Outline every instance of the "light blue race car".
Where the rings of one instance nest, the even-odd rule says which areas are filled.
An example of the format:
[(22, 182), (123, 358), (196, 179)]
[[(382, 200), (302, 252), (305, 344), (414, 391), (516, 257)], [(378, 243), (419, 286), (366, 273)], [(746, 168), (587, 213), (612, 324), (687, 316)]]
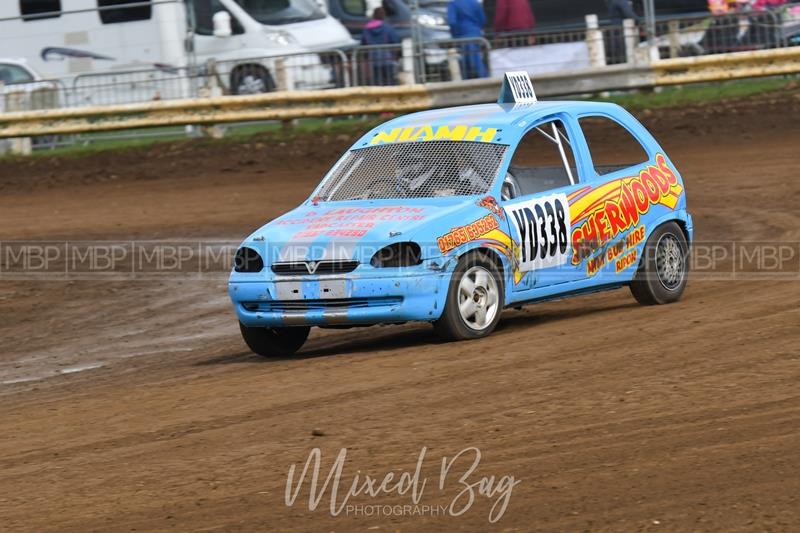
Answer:
[(442, 337), (452, 340), (480, 338), (494, 331), (504, 308), (626, 286), (642, 304), (663, 304), (679, 300), (687, 283), (688, 259), (693, 232), (682, 178), (659, 144), (633, 116), (617, 105), (605, 103), (531, 101), (532, 87), (526, 74), (518, 87), (509, 75), (499, 103), (428, 111), (396, 118), (368, 132), (346, 152), (302, 205), (259, 228), (238, 248), (228, 286), (245, 342), (254, 352), (266, 356), (285, 356), (296, 352), (306, 340), (311, 326), (335, 328), (420, 321), (431, 322)]

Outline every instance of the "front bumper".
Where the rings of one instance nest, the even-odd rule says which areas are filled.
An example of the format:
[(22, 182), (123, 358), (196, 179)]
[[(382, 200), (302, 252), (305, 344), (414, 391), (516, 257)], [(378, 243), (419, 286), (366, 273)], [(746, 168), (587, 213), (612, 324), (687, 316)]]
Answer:
[(414, 321), (433, 321), (440, 317), (444, 306), (451, 273), (443, 271), (404, 272), (388, 268), (384, 274), (351, 274), (343, 276), (291, 276), (266, 279), (246, 279), (242, 276), (232, 277), (228, 284), (228, 291), (240, 322), (247, 326), (260, 327), (344, 325), (365, 325)]

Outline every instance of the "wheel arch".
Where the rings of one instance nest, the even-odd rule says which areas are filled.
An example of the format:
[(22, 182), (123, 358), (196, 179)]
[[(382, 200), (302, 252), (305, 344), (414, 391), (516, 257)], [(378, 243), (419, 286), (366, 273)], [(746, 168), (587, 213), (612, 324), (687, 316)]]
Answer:
[(683, 219), (673, 219), (678, 225), (681, 229), (687, 242), (687, 243), (691, 245), (692, 236), (687, 221)]
[(647, 231), (646, 230), (645, 241), (649, 239), (653, 232), (665, 224), (672, 222), (676, 223), (680, 228), (688, 245), (692, 245), (692, 232), (693, 234), (691, 219), (692, 218), (684, 211), (666, 214), (650, 223), (646, 223)]
[(654, 223), (647, 226), (647, 230), (644, 238), (640, 245), (642, 251), (638, 260), (636, 269), (631, 276), (634, 276), (643, 267), (646, 256), (644, 252), (644, 248), (654, 233), (663, 226), (670, 223), (674, 223), (678, 226), (682, 233), (690, 250), (692, 245), (692, 240), (691, 219), (684, 213), (680, 216), (676, 216), (676, 212), (657, 219)]

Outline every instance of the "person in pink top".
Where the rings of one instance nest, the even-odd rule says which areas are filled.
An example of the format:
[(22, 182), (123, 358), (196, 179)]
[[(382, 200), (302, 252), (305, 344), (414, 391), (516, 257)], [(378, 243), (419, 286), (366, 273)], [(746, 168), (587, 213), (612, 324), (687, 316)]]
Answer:
[(779, 7), (788, 3), (788, 0), (755, 0), (752, 4), (752, 8), (755, 10), (762, 10)]
[(737, 12), (748, 4), (748, 0), (708, 0), (708, 7), (710, 12), (714, 15), (723, 15)]
[(529, 0), (497, 0), (495, 9), (494, 26), (495, 33), (503, 33), (533, 30), (535, 26), (535, 18)]

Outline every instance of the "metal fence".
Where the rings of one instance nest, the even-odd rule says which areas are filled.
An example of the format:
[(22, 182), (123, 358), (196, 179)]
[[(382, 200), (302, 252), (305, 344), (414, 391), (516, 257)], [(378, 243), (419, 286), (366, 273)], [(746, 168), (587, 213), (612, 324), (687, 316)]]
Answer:
[(487, 77), (490, 71), (490, 44), (486, 39), (455, 39), (427, 42), (415, 52), (409, 42), (393, 45), (361, 46), (347, 51), (335, 50), (222, 61), (211, 60), (193, 67), (177, 67), (162, 65), (148, 68), (80, 74), (70, 79), (58, 80), (45, 80), (7, 85), (0, 89), (0, 111), (107, 105), (228, 95), (244, 95), (278, 91), (313, 90), (361, 86), (436, 82)]
[(410, 41), (397, 44), (362, 46), (352, 49), (348, 56), (351, 73), (352, 86), (393, 85), (412, 83), (444, 82), (465, 79), (488, 77), (490, 73), (490, 56), (491, 46), (488, 40), (481, 38), (437, 40), (423, 43), (417, 50), (413, 49)]
[(147, 101), (216, 96), (255, 94), (280, 90), (311, 90), (350, 86), (347, 70), (347, 58), (342, 51), (333, 50), (319, 53), (304, 53), (270, 57), (257, 57), (227, 61), (209, 61), (199, 66), (178, 68), (166, 66), (156, 68), (86, 74), (76, 77), (72, 82), (67, 105), (73, 107), (88, 105), (109, 105)]
[(693, 56), (757, 50), (789, 46), (788, 32), (784, 25), (783, 11), (769, 10), (768, 11), (746, 12), (711, 17), (705, 16), (689, 17), (659, 22), (656, 26), (656, 41), (660, 58)]
[(545, 73), (570, 70), (633, 62), (633, 54), (637, 45), (641, 40), (641, 31), (631, 21), (625, 25), (602, 25), (596, 24), (581, 28), (548, 29), (543, 31), (533, 30), (493, 34), (487, 36), (492, 45), (492, 61), (498, 68), (495, 76), (504, 70), (517, 69), (537, 73)]
[(17, 83), (5, 84), (0, 81), (0, 112), (24, 111), (34, 109), (49, 109), (65, 107), (69, 92), (65, 84), (60, 80), (41, 80), (31, 83)]
[[(800, 45), (800, 3), (791, 3), (773, 9), (738, 12), (715, 17), (709, 13), (676, 18), (662, 19), (657, 21), (652, 43), (643, 24), (637, 26), (632, 20), (623, 25), (598, 24), (594, 27), (589, 23), (587, 27), (521, 31), (486, 35), (492, 46), (493, 56), (512, 56), (520, 68), (527, 68), (534, 73), (568, 69), (570, 63), (575, 67), (647, 62), (658, 59), (727, 53), (739, 51), (749, 51)], [(602, 55), (593, 55), (592, 48), (602, 49)], [(494, 61), (505, 67), (505, 61)]]

